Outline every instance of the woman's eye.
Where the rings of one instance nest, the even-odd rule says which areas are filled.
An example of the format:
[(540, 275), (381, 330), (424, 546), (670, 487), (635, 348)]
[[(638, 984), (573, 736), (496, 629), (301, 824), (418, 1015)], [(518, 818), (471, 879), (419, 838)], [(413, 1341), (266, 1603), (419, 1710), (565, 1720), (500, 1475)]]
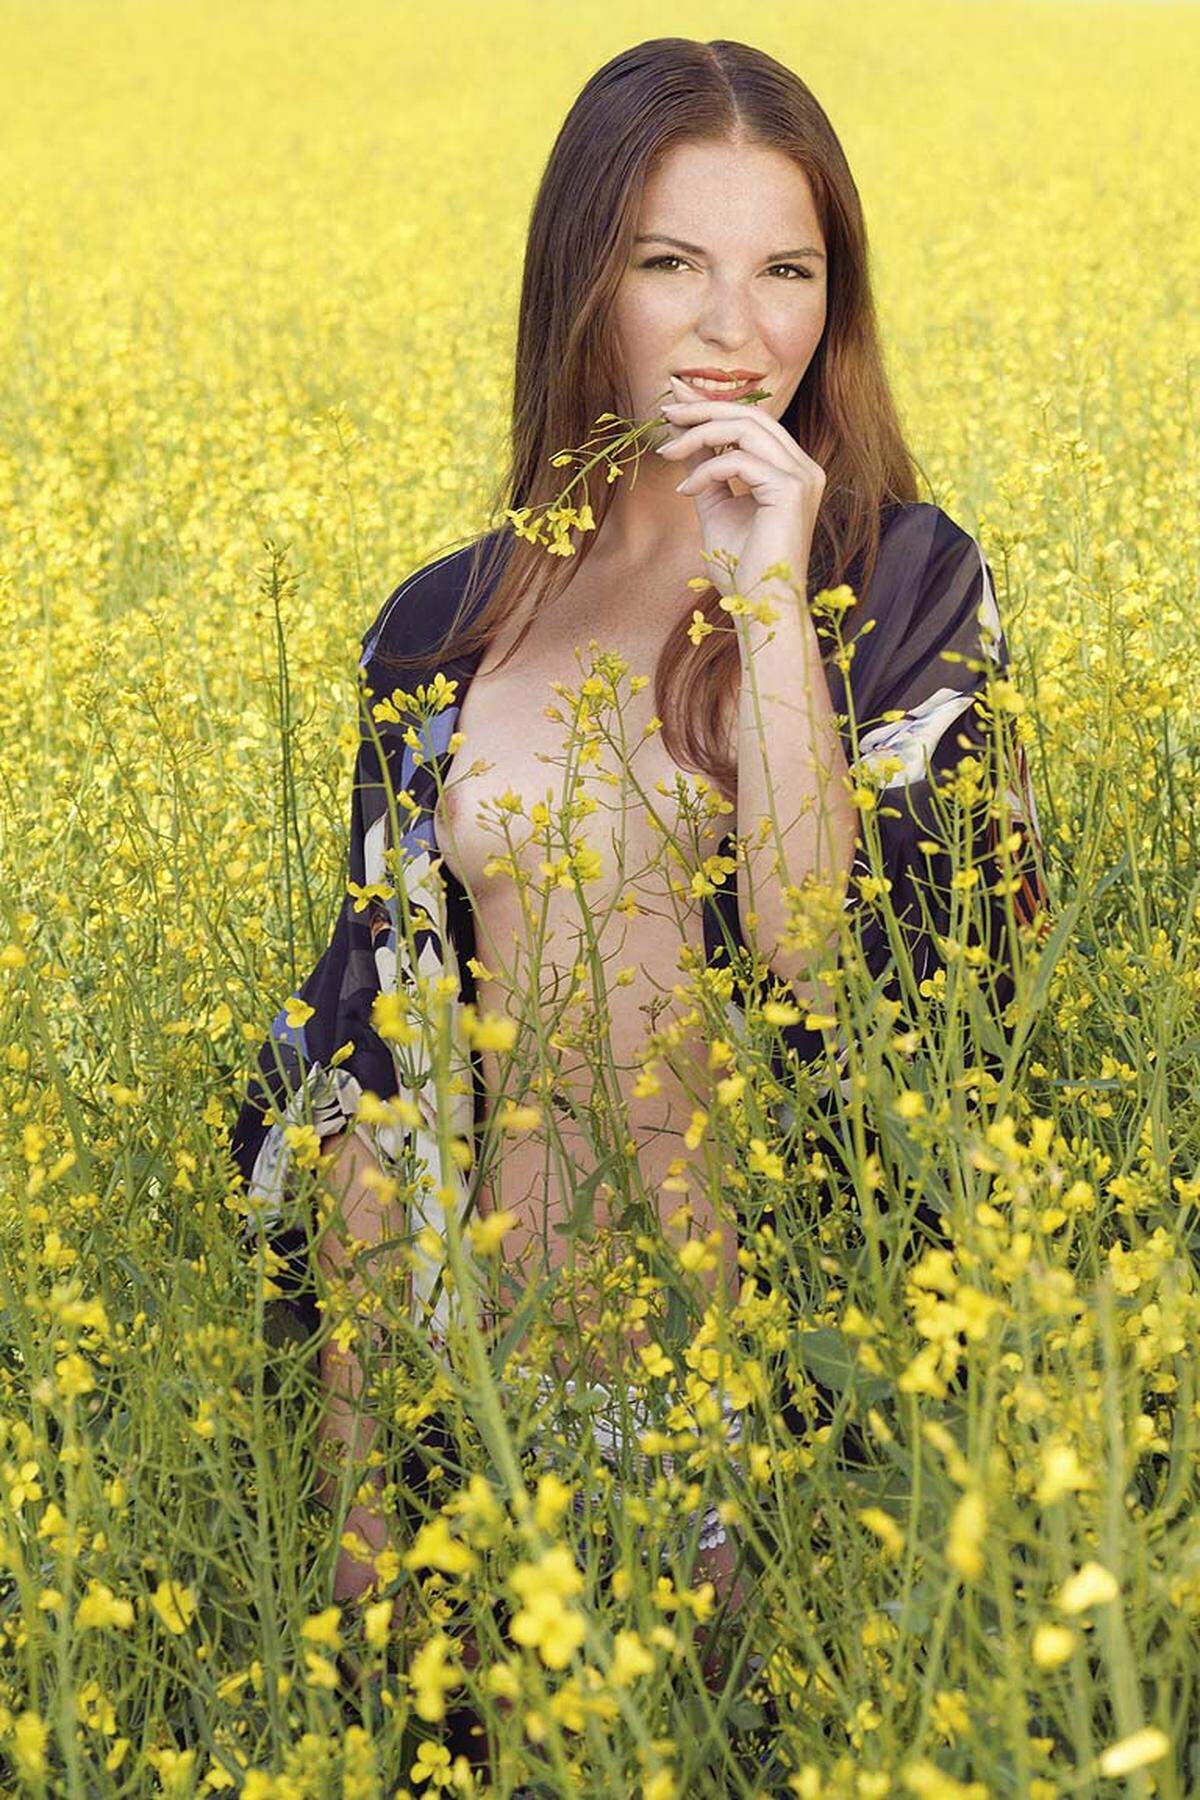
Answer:
[[(684, 267), (683, 259), (676, 255), (668, 253), (651, 258), (641, 265), (645, 269), (653, 269), (662, 267), (668, 264), (679, 264)], [(788, 263), (779, 263), (770, 266), (776, 269), (780, 268), (789, 269), (802, 278), (810, 281), (814, 278), (812, 272), (799, 265)]]

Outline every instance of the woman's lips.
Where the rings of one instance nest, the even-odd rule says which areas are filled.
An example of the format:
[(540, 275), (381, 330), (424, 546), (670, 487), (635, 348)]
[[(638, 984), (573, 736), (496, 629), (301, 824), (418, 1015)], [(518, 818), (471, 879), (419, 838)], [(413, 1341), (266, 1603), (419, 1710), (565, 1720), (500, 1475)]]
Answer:
[(729, 398), (733, 399), (751, 391), (759, 385), (762, 380), (762, 376), (750, 376), (739, 381), (736, 385), (728, 381), (708, 382), (702, 376), (677, 373), (676, 378), (690, 388), (706, 397)]

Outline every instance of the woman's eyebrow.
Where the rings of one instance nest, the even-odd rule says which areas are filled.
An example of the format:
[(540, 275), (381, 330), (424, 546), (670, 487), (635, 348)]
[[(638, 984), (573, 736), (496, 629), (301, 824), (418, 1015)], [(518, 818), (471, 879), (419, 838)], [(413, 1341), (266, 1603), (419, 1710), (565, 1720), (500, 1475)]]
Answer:
[[(640, 234), (633, 239), (634, 243), (663, 242), (671, 244), (692, 254), (704, 255), (708, 253), (702, 247), (664, 234)], [(766, 260), (775, 260), (786, 257), (813, 256), (825, 261), (824, 253), (814, 246), (805, 246), (797, 249), (779, 251)]]

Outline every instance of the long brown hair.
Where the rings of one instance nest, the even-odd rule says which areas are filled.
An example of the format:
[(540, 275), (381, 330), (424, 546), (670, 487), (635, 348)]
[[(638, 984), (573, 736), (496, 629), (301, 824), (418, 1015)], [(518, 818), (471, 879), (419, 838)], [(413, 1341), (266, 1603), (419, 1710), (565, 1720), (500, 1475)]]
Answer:
[[(726, 142), (773, 148), (790, 155), (809, 180), (827, 251), (827, 317), (821, 340), (781, 422), (827, 474), (809, 560), (808, 594), (846, 581), (860, 598), (875, 567), (884, 508), (917, 500), (916, 462), (906, 447), (884, 367), (869, 279), (867, 234), (858, 192), (834, 129), (811, 91), (794, 73), (762, 51), (734, 40), (649, 39), (620, 53), (590, 76), (561, 126), (538, 188), (527, 239), (518, 324), (509, 467), (495, 492), (491, 517), (524, 507), (541, 510), (561, 488), (549, 458), (588, 437), (620, 386), (609, 313), (629, 257), (644, 185), (665, 152), (684, 141)], [(725, 732), (740, 680), (740, 654), (733, 632), (717, 628), (694, 645), (687, 634), (694, 604), (717, 627), (729, 625), (711, 586), (681, 610), (656, 663), (654, 695), (666, 749), (678, 766), (702, 773), (731, 800), (736, 800), (736, 763), (727, 753)], [(481, 649), (512, 614), (536, 578), (544, 588), (508, 655), (515, 653), (541, 608), (552, 604), (588, 554), (594, 533), (583, 532), (574, 557), (552, 557), (505, 524), (476, 539), (463, 595), (438, 655), (447, 660)], [(598, 532), (611, 502), (605, 480), (589, 496)], [(391, 655), (382, 659), (399, 669), (418, 659)], [(847, 634), (858, 609), (842, 621)]]

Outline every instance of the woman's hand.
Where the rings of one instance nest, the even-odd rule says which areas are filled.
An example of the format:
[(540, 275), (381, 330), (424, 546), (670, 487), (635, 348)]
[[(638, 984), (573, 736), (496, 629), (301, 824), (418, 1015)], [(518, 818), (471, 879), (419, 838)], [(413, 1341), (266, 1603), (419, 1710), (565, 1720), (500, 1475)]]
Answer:
[[(702, 529), (710, 579), (722, 594), (737, 593), (752, 601), (763, 592), (757, 586), (767, 570), (780, 563), (788, 564), (797, 593), (804, 595), (812, 539), (826, 478), (820, 466), (804, 452), (783, 425), (768, 414), (762, 405), (698, 396), (681, 378), (669, 377), (679, 399), (662, 407), (672, 436), (656, 450), (670, 459), (696, 458), (678, 491), (693, 495)], [(733, 576), (713, 557), (720, 551), (738, 557)], [(741, 493), (733, 483), (745, 484)]]

